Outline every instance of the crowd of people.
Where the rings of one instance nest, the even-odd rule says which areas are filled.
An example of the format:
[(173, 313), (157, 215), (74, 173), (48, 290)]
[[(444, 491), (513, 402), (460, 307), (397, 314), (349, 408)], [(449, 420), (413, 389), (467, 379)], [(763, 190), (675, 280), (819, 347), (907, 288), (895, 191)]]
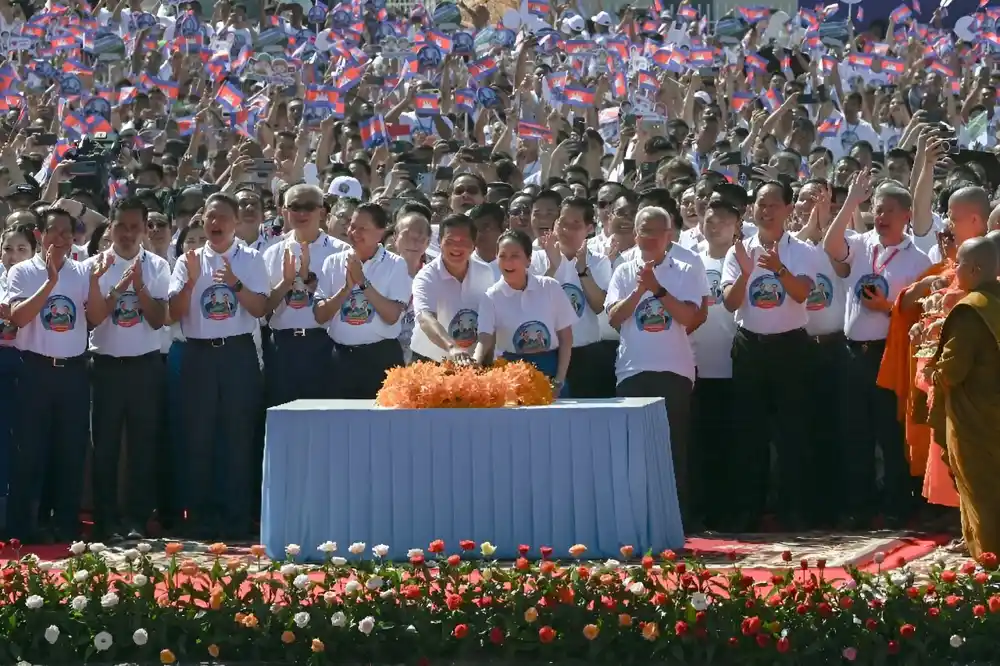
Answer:
[[(860, 32), (835, 4), (788, 15), (744, 7), (712, 24), (686, 3), (587, 16), (545, 0), (528, 0), (497, 24), (485, 8), (443, 3), (398, 17), (379, 0), (357, 0), (332, 6), (300, 0), (251, 7), (219, 0), (208, 17), (197, 0), (145, 9), (139, 0), (53, 2), (43, 7), (23, 2), (0, 6), (0, 27), (6, 33), (0, 186), (4, 193), (0, 370), (15, 398), (1, 402), (0, 485), (7, 488), (6, 531), (26, 542), (77, 539), (85, 485), (91, 488), (95, 538), (141, 538), (154, 515), (161, 526), (193, 539), (250, 537), (257, 508), (265, 407), (304, 398), (374, 399), (388, 368), (423, 361), (487, 364), (498, 357), (532, 362), (565, 397), (657, 396), (665, 401), (678, 495), (686, 530), (745, 531), (776, 524), (784, 528), (902, 526), (929, 502), (962, 509), (963, 525), (980, 521), (949, 437), (952, 411), (921, 378), (929, 371), (946, 397), (963, 381), (954, 347), (916, 371), (915, 338), (931, 295), (952, 289), (952, 305), (996, 276), (992, 241), (976, 241), (999, 223), (997, 140), (994, 10), (980, 11), (980, 36), (971, 42), (943, 27), (944, 9), (922, 26), (905, 5)], [(997, 374), (979, 377), (978, 397), (999, 395)], [(963, 281), (963, 258), (979, 272)]]

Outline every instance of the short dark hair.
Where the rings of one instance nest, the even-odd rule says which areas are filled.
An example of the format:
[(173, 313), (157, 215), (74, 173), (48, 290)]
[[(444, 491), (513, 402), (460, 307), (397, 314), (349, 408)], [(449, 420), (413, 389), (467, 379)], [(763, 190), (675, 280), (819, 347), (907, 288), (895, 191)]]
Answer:
[(667, 208), (669, 202), (673, 203), (673, 198), (670, 193), (666, 188), (652, 188), (641, 193), (638, 197), (637, 203), (640, 208), (648, 206), (654, 206), (663, 208)]
[(562, 200), (561, 209), (572, 208), (579, 210), (583, 213), (585, 223), (589, 226), (595, 224), (595, 213), (593, 204), (587, 199), (580, 197), (572, 196)]
[(216, 202), (223, 203), (231, 209), (234, 215), (238, 215), (239, 211), (239, 205), (237, 200), (234, 196), (224, 192), (216, 192), (211, 194), (205, 199), (204, 206), (206, 210), (211, 204)]
[(439, 224), (439, 239), (443, 239), (448, 231), (459, 228), (466, 228), (472, 240), (475, 241), (477, 236), (477, 229), (475, 224), (469, 216), (462, 214), (450, 214), (442, 219)]
[(137, 197), (129, 196), (119, 200), (113, 205), (110, 216), (112, 222), (118, 221), (120, 213), (124, 211), (140, 211), (142, 220), (145, 223), (148, 219), (149, 210), (143, 201)]
[(475, 224), (483, 219), (490, 219), (495, 220), (500, 228), (503, 228), (506, 217), (506, 212), (504, 207), (497, 203), (485, 202), (482, 204), (477, 205), (468, 211), (467, 215)]
[(397, 210), (393, 216), (393, 222), (398, 221), (405, 215), (418, 214), (426, 218), (428, 221), (432, 219), (433, 213), (429, 207), (418, 200), (407, 200)]
[(70, 222), (72, 228), (76, 225), (74, 216), (64, 209), (54, 206), (47, 206), (39, 212), (39, 220), (38, 225), (39, 231), (44, 232), (48, 230), (54, 219), (64, 215)]
[(481, 193), (485, 196), (487, 189), (487, 183), (480, 175), (469, 172), (462, 172), (464, 173), (457, 174), (453, 177), (450, 185), (449, 192), (454, 189), (455, 184), (462, 178), (471, 178), (476, 181)]
[(542, 189), (537, 195), (533, 197), (532, 203), (532, 207), (538, 202), (545, 199), (552, 201), (557, 207), (561, 206), (563, 199), (562, 195), (554, 189)]
[(783, 201), (785, 205), (789, 205), (793, 203), (795, 197), (793, 189), (789, 183), (778, 180), (769, 180), (760, 184), (755, 193), (755, 200), (758, 198), (762, 190), (769, 186), (778, 187), (781, 193)]
[(501, 233), (498, 239), (498, 245), (508, 239), (512, 240), (521, 246), (527, 258), (530, 260), (532, 251), (532, 242), (529, 236), (523, 231), (516, 229), (507, 229)]
[(355, 211), (355, 215), (361, 213), (367, 213), (371, 218), (374, 225), (380, 229), (387, 229), (389, 222), (388, 213), (378, 204), (371, 202), (365, 202), (358, 205)]

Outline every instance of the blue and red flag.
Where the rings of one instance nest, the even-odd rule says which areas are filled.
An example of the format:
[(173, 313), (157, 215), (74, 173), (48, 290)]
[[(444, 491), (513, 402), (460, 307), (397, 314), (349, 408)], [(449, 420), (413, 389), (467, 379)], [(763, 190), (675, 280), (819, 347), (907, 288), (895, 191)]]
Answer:
[(762, 97), (761, 99), (766, 109), (771, 113), (775, 113), (784, 101), (782, 94), (775, 88), (769, 88)]
[(421, 116), (435, 116), (440, 115), (440, 101), (437, 93), (417, 93), (414, 97), (414, 106), (416, 115)]
[(582, 108), (589, 108), (594, 106), (596, 98), (595, 90), (578, 86), (567, 86), (564, 91), (563, 95), (563, 99), (565, 103), (571, 106)]
[(467, 88), (454, 90), (455, 100), (455, 106), (456, 110), (470, 114), (474, 112), (477, 104), (478, 98), (475, 90)]
[(542, 125), (524, 121), (518, 121), (518, 137), (523, 140), (528, 139), (539, 139), (550, 143), (552, 139), (552, 133), (550, 129)]
[(492, 57), (485, 57), (468, 65), (468, 70), (471, 78), (478, 82), (483, 80), (494, 74), (498, 69), (497, 61)]
[(377, 115), (362, 121), (359, 126), (364, 147), (368, 150), (372, 149), (387, 143), (388, 139), (388, 135), (383, 116)]
[(225, 81), (220, 87), (215, 98), (223, 108), (231, 113), (239, 109), (242, 105), (244, 97), (240, 89), (229, 81)]

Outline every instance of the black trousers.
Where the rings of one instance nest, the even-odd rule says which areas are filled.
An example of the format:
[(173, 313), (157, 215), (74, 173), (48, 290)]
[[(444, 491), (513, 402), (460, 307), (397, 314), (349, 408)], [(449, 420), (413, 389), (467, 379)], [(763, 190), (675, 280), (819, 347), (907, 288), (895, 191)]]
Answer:
[(384, 382), (387, 369), (404, 365), (402, 347), (397, 339), (385, 339), (375, 343), (359, 345), (343, 345), (335, 343), (333, 356), (337, 385), (337, 397), (344, 399), (374, 399)]
[[(89, 400), (90, 393), (86, 357), (82, 355), (68, 359), (54, 359), (25, 351), (18, 389), (19, 417), (15, 425), (15, 445), (11, 461), (9, 517), (10, 533), (24, 540), (37, 536), (39, 514), (43, 485), (51, 489), (51, 503), (54, 514), (54, 527), (67, 537), (75, 538), (80, 531), (79, 515), (83, 486), (83, 469), (90, 437)], [(54, 478), (45, 484), (47, 472)]]
[(683, 517), (690, 516), (691, 507), (688, 496), (689, 463), (688, 459), (691, 431), (691, 408), (692, 382), (688, 378), (672, 372), (649, 372), (640, 373), (624, 380), (617, 386), (617, 397), (664, 397), (670, 431), (670, 443), (679, 503)]
[(732, 498), (727, 492), (719, 492), (719, 488), (729, 488), (737, 480), (729, 478), (733, 471), (726, 462), (736, 454), (739, 444), (734, 421), (731, 416), (735, 398), (732, 378), (711, 378), (697, 377), (692, 397), (692, 438), (690, 454), (690, 470), (693, 511), (704, 517), (707, 524), (713, 527), (724, 523), (727, 516), (732, 510)]
[[(250, 333), (213, 340), (187, 339), (182, 356), (180, 378), (182, 423), (184, 437), (187, 503), (193, 523), (203, 529), (215, 529), (224, 525), (235, 533), (243, 533), (250, 525), (250, 508), (259, 490), (253, 488), (253, 467), (262, 463), (254, 458), (256, 425), (262, 402), (262, 381), (255, 344)], [(226, 465), (222, 470), (215, 467), (217, 459)]]
[[(884, 340), (869, 342), (847, 341), (844, 369), (848, 412), (844, 464), (846, 489), (842, 496), (847, 505), (846, 510), (856, 517), (867, 518), (879, 511), (889, 516), (903, 517), (912, 509), (914, 483), (910, 476), (905, 454), (905, 437), (903, 428), (896, 416), (896, 395), (891, 391), (877, 386), (877, 377), (885, 346)], [(884, 474), (882, 496), (877, 493), (876, 452), (881, 449)]]
[(267, 406), (281, 405), (300, 399), (328, 399), (334, 397), (334, 383), (332, 359), (333, 342), (324, 328), (307, 329), (272, 329), (269, 342), (264, 344), (264, 358)]
[(796, 520), (801, 517), (808, 480), (803, 454), (808, 404), (806, 364), (809, 340), (803, 328), (779, 334), (761, 335), (739, 328), (734, 338), (732, 350), (734, 403), (732, 414), (739, 430), (738, 448), (730, 460), (731, 467), (730, 476), (736, 481), (729, 496), (739, 498), (739, 508), (734, 508), (738, 524), (759, 520), (766, 510), (770, 472), (770, 446), (773, 440), (777, 456), (777, 481), (778, 513), (781, 518)]
[[(803, 442), (803, 464), (806, 469), (816, 471), (824, 469), (840, 470), (845, 461), (844, 452), (846, 434), (845, 422), (854, 417), (847, 409), (845, 398), (844, 373), (845, 356), (844, 335), (839, 333), (809, 337), (806, 363), (809, 381), (802, 386), (808, 397), (806, 436)], [(813, 487), (806, 485), (807, 500), (803, 510), (804, 516), (811, 525), (825, 525), (834, 523), (843, 509), (843, 501), (839, 494), (826, 487)]]
[(567, 375), (567, 384), (569, 388), (570, 397), (583, 399), (594, 398), (610, 398), (616, 395), (615, 365), (618, 341), (600, 341), (592, 344), (573, 348)]
[[(92, 379), (93, 395), (91, 409), (94, 453), (92, 469), (95, 522), (101, 528), (116, 525), (124, 519), (128, 526), (143, 529), (155, 506), (155, 470), (157, 436), (164, 399), (164, 365), (159, 350), (144, 355), (133, 357), (118, 357), (96, 354), (92, 358)], [(125, 516), (119, 516), (118, 486), (118, 471), (124, 431), (126, 444), (127, 512)]]

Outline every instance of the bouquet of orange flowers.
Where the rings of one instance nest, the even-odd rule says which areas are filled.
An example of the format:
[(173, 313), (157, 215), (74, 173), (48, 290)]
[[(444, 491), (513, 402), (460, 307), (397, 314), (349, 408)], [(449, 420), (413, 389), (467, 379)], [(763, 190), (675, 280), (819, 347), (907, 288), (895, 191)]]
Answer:
[(919, 301), (922, 307), (922, 315), (920, 321), (911, 328), (910, 333), (911, 340), (917, 349), (914, 355), (917, 358), (933, 358), (937, 351), (942, 326), (950, 310), (966, 295), (958, 287), (953, 268), (942, 273), (932, 286), (933, 292)]
[(460, 366), (450, 362), (440, 363), (420, 362), (390, 370), (376, 398), (378, 406), (409, 409), (450, 408), (487, 408), (550, 405), (554, 400), (552, 385), (547, 377), (531, 364), (521, 361), (511, 363), (501, 360), (489, 367)]

